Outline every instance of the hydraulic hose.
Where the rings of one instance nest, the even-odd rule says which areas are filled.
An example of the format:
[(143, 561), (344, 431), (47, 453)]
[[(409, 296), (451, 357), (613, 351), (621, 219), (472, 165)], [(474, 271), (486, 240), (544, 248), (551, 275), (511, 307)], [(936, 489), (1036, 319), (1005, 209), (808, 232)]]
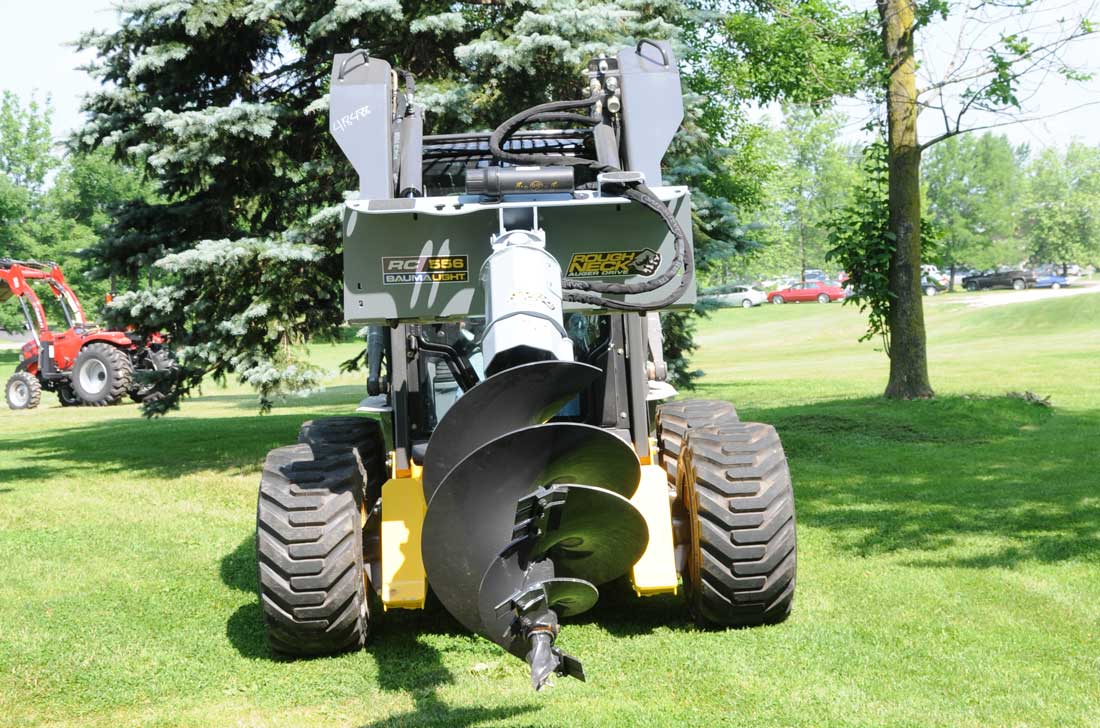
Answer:
[[(635, 283), (595, 282), (563, 278), (563, 300), (621, 311), (647, 311), (666, 307), (678, 301), (690, 285), (694, 274), (693, 252), (687, 242), (687, 236), (669, 208), (643, 183), (605, 184), (610, 190), (651, 210), (661, 218), (674, 237), (674, 255), (671, 263), (660, 275)], [(596, 180), (599, 174), (623, 171), (616, 167), (580, 157), (568, 157), (529, 152), (521, 153), (504, 150), (502, 145), (521, 127), (530, 123), (565, 121), (594, 125), (600, 122), (597, 117), (574, 113), (576, 109), (595, 107), (602, 97), (594, 96), (587, 99), (544, 103), (518, 113), (497, 127), (489, 137), (489, 148), (495, 159), (517, 165), (560, 166), (574, 167), (579, 183)], [(679, 284), (670, 294), (657, 301), (646, 304), (637, 304), (606, 298), (603, 294), (638, 294), (656, 290), (670, 282), (676, 275), (681, 265), (683, 269)]]

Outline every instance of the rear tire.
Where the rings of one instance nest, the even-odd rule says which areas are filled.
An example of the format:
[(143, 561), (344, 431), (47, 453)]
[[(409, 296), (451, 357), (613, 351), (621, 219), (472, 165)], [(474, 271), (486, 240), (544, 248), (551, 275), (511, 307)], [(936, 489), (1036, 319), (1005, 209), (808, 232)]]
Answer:
[(10, 377), (6, 385), (6, 398), (9, 408), (13, 410), (34, 409), (40, 404), (41, 396), (41, 385), (36, 376), (24, 371), (18, 371)]
[(73, 367), (71, 380), (76, 393), (85, 404), (92, 406), (102, 406), (115, 404), (131, 390), (133, 377), (133, 366), (127, 354), (114, 346), (101, 342), (94, 342), (85, 346), (80, 352)]
[(73, 388), (71, 384), (63, 383), (58, 385), (56, 392), (58, 397), (59, 402), (62, 407), (66, 407), (81, 406), (83, 402)]
[(753, 307), (753, 304), (751, 300), (746, 298), (742, 300), (741, 306), (742, 308), (749, 309)]
[(730, 402), (718, 400), (681, 400), (658, 405), (655, 421), (655, 434), (659, 450), (659, 463), (668, 475), (669, 484), (675, 487), (677, 467), (681, 451), (689, 431), (725, 419), (736, 421), (738, 417), (734, 407)]
[(297, 442), (325, 448), (356, 448), (367, 476), (365, 491), (366, 505), (369, 510), (380, 495), (382, 485), (387, 478), (385, 440), (380, 424), (377, 420), (365, 417), (351, 415), (330, 417), (307, 421), (301, 425)]
[(818, 303), (823, 304), (828, 304), (831, 300), (828, 294), (822, 293), (817, 298)]
[(680, 492), (687, 508), (690, 536), (684, 582), (691, 611), (699, 623), (723, 626), (749, 626), (779, 623), (789, 615), (794, 597), (796, 566), (795, 510), (789, 470), (780, 440), (773, 426), (724, 419), (716, 423), (691, 430), (684, 445), (678, 466)]
[[(175, 387), (175, 381), (163, 381), (152, 383), (139, 382), (135, 375), (132, 387), (129, 392), (130, 398), (137, 403), (153, 402), (162, 400), (172, 393)], [(138, 362), (134, 366), (135, 372), (146, 371), (166, 371), (176, 368), (175, 360), (167, 349), (148, 349)]]
[(1026, 288), (1026, 284), (1024, 280), (1020, 279), (1014, 279), (1012, 285), (1013, 290), (1020, 291), (1024, 290)]
[(1053, 283), (1051, 286), (1052, 291), (1053, 290), (1057, 290), (1061, 289), (1061, 284), (1057, 283)]

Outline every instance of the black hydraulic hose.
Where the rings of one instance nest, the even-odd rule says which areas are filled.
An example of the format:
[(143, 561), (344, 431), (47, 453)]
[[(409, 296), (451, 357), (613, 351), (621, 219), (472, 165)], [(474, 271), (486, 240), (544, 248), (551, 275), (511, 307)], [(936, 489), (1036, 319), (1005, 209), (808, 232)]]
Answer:
[[(635, 283), (593, 282), (566, 278), (562, 280), (563, 300), (616, 310), (643, 311), (666, 307), (676, 302), (689, 287), (694, 275), (693, 253), (688, 244), (686, 235), (669, 208), (643, 183), (606, 184), (621, 196), (636, 202), (651, 210), (661, 217), (674, 238), (674, 256), (671, 264), (659, 276)], [(597, 118), (568, 112), (576, 109), (593, 107), (602, 99), (598, 95), (583, 100), (548, 102), (522, 111), (507, 120), (494, 130), (489, 139), (489, 150), (496, 159), (518, 165), (568, 166), (588, 173), (593, 181), (601, 173), (621, 172), (618, 168), (585, 158), (549, 155), (530, 152), (513, 152), (504, 150), (501, 145), (523, 125), (540, 121), (567, 120), (593, 124), (600, 123)], [(660, 300), (647, 304), (634, 304), (607, 298), (597, 294), (634, 294), (654, 291), (671, 281), (682, 264), (683, 270), (680, 282), (674, 291)]]

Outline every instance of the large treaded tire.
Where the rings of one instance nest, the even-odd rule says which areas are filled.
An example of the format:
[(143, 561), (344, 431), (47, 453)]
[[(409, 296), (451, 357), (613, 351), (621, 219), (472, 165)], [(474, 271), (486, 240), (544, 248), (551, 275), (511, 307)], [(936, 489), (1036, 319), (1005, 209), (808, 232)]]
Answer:
[(79, 353), (73, 366), (71, 379), (74, 390), (84, 403), (91, 406), (103, 406), (115, 404), (128, 393), (132, 386), (133, 367), (128, 355), (117, 347), (101, 342), (94, 342), (85, 346)]
[(788, 465), (778, 434), (770, 425), (724, 419), (689, 431), (679, 462), (679, 487), (687, 507), (690, 530), (685, 581), (690, 609), (699, 623), (724, 626), (751, 626), (781, 622), (790, 614), (795, 588), (796, 562), (795, 508)]
[[(148, 383), (138, 381), (137, 375), (133, 379), (129, 394), (131, 400), (139, 404), (155, 402), (163, 400), (173, 392), (175, 385), (175, 381)], [(134, 365), (135, 372), (146, 371), (167, 371), (176, 368), (176, 363), (170, 352), (165, 349), (147, 349), (138, 363)]]
[(80, 406), (84, 404), (70, 383), (61, 382), (57, 387), (56, 392), (59, 402), (62, 407), (69, 407)]
[(727, 401), (715, 400), (680, 400), (659, 405), (657, 409), (655, 433), (659, 449), (659, 463), (667, 473), (670, 485), (676, 486), (677, 461), (689, 430), (710, 424), (721, 419), (738, 420), (734, 406)]
[(307, 421), (300, 426), (298, 442), (326, 448), (341, 447), (353, 447), (357, 449), (367, 476), (367, 483), (365, 493), (365, 505), (369, 511), (381, 493), (381, 487), (387, 478), (385, 439), (379, 421), (369, 418), (349, 415), (330, 417)]
[(274, 449), (266, 456), (257, 506), (257, 553), (261, 604), (264, 614), (269, 645), (278, 653), (298, 657), (325, 655), (362, 647), (369, 633), (370, 607), (365, 579), (362, 532), (362, 510), (365, 474), (355, 448), (322, 449), (305, 443)]
[(378, 421), (349, 415), (312, 420), (301, 425), (298, 444), (270, 451), (265, 463), (257, 506), (257, 558), (259, 566), (261, 605), (264, 611), (269, 644), (275, 652), (297, 657), (311, 657), (361, 648), (368, 637), (373, 619), (368, 565), (378, 541), (371, 516), (386, 478), (385, 443)]
[(17, 371), (8, 380), (5, 387), (6, 401), (11, 410), (34, 409), (40, 404), (41, 396), (41, 385), (36, 376), (24, 371)]

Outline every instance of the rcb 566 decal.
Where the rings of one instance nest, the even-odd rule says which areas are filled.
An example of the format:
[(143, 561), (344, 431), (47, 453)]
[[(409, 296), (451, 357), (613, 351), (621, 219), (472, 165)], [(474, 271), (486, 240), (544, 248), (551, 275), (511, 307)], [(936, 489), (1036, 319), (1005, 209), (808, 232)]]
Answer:
[(468, 256), (395, 256), (382, 258), (384, 285), (396, 285), (422, 283), (463, 283), (468, 281), (469, 275)]

